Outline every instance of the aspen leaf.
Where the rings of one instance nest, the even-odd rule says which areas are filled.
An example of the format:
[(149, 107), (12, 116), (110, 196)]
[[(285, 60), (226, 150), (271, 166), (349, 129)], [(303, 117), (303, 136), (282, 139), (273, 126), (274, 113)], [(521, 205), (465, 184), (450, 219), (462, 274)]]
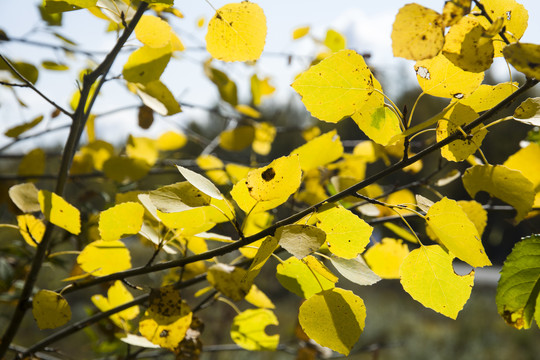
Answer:
[(462, 200), (457, 202), (459, 206), (463, 209), (469, 219), (475, 226), (478, 232), (480, 238), (481, 238), (484, 230), (487, 223), (487, 212), (480, 203), (473, 200), (471, 201), (466, 201)]
[(261, 113), (252, 107), (247, 105), (241, 104), (235, 106), (235, 109), (241, 114), (254, 119), (258, 119), (261, 117)]
[(506, 167), (514, 170), (518, 170), (529, 180), (533, 183), (535, 190), (540, 186), (540, 160), (540, 145), (536, 143), (531, 143), (525, 147), (522, 148), (508, 158), (503, 164)]
[[(109, 287), (107, 294), (107, 298), (100, 294), (92, 295), (91, 300), (98, 309), (103, 312), (107, 311), (111, 309), (129, 302), (134, 299), (132, 295), (122, 283), (121, 281), (115, 281), (113, 285)], [(120, 328), (125, 329), (126, 327), (125, 321), (133, 319), (139, 315), (139, 306), (134, 306), (110, 316), (111, 321)]]
[(461, 18), (469, 13), (471, 8), (471, 0), (451, 0), (445, 2), (442, 13), (442, 22), (444, 27), (448, 27), (453, 25), (457, 23)]
[(414, 66), (419, 84), (423, 91), (429, 95), (446, 98), (454, 98), (461, 99), (473, 93), (479, 86), (484, 78), (484, 73), (476, 73), (465, 71), (451, 63), (444, 55), (440, 54), (431, 59), (419, 61)]
[(226, 150), (231, 151), (240, 151), (251, 145), (254, 139), (255, 134), (255, 130), (253, 126), (247, 125), (242, 125), (233, 129), (224, 131), (220, 134), (219, 139), (219, 143), (220, 147)]
[(373, 228), (360, 218), (341, 206), (329, 206), (316, 214), (317, 220), (317, 227), (326, 232), (326, 240), (330, 252), (337, 256), (349, 259), (354, 258), (364, 250), (369, 241)]
[(205, 171), (206, 175), (210, 178), (210, 180), (216, 184), (221, 185), (227, 185), (229, 182), (229, 177), (223, 169), (225, 165), (218, 157), (212, 155), (206, 154), (198, 156), (196, 160), (198, 167)]
[(174, 131), (168, 131), (164, 133), (157, 139), (156, 144), (157, 148), (161, 151), (172, 151), (177, 150), (183, 147), (187, 144), (188, 140), (186, 136), (182, 133)]
[[(406, 189), (401, 189), (403, 190), (396, 191), (392, 193), (387, 197), (386, 202), (392, 205), (399, 205), (414, 209), (416, 202), (416, 198), (414, 194), (410, 190)], [(407, 214), (412, 213), (405, 209), (395, 208), (394, 211), (388, 211), (388, 209), (384, 209), (386, 210), (388, 215), (394, 215), (395, 211), (401, 214)]]
[(314, 138), (310, 140), (305, 144), (292, 151), (290, 155), (298, 155), (301, 169), (305, 171), (325, 165), (338, 159), (343, 155), (344, 149), (336, 130), (334, 130)]
[(520, 104), (520, 106), (515, 109), (513, 117), (515, 120), (531, 125), (536, 126), (540, 126), (540, 96), (535, 98), (529, 98)]
[(160, 48), (168, 45), (171, 41), (171, 26), (167, 22), (156, 16), (150, 15), (142, 15), (134, 30), (137, 39), (143, 43), (143, 44), (153, 48)]
[(71, 310), (69, 305), (62, 295), (50, 290), (41, 290), (34, 295), (32, 303), (32, 312), (36, 321), (38, 326), (41, 330), (46, 329), (53, 329), (61, 326), (67, 323), (71, 318)]
[(230, 333), (233, 341), (242, 348), (251, 351), (261, 351), (276, 350), (279, 340), (279, 335), (268, 335), (265, 331), (266, 327), (270, 325), (278, 325), (279, 323), (277, 318), (271, 310), (265, 309), (248, 309), (234, 317)]
[(493, 61), (494, 53), (493, 41), (487, 35), (485, 30), (478, 20), (474, 17), (469, 16), (463, 18), (456, 24), (451, 27), (445, 38), (445, 43), (442, 52), (453, 64), (466, 71), (478, 73), (489, 69)]
[(4, 135), (8, 137), (15, 138), (19, 137), (22, 134), (38, 125), (43, 119), (43, 115), (40, 115), (35, 118), (29, 122), (19, 125), (12, 127), (5, 131)]
[(119, 339), (121, 340), (121, 341), (130, 345), (135, 346), (146, 348), (160, 348), (160, 346), (155, 344), (154, 344), (144, 337), (128, 333), (125, 337)]
[(274, 309), (275, 307), (271, 300), (267, 297), (265, 293), (260, 290), (255, 284), (253, 284), (245, 298), (246, 301), (259, 308)]
[(157, 160), (159, 155), (155, 140), (145, 137), (135, 137), (130, 135), (126, 144), (126, 151), (127, 155), (131, 158), (139, 159), (143, 160), (147, 162), (149, 166), (153, 166)]
[(155, 207), (160, 211), (166, 213), (170, 213), (179, 212), (203, 206), (209, 205), (210, 203), (211, 197), (201, 191), (189, 182), (186, 181), (164, 186), (150, 192), (149, 193), (150, 200)]
[(318, 250), (324, 242), (326, 238), (325, 232), (314, 226), (297, 224), (292, 224), (283, 226), (277, 229), (275, 235), (274, 235), (279, 241), (280, 246), (299, 259), (303, 258)]
[(75, 235), (79, 235), (81, 228), (80, 213), (78, 209), (77, 209), (67, 202), (61, 197), (54, 193), (44, 190), (40, 190), (38, 194), (38, 199), (40, 206), (40, 208), (46, 219), (55, 225), (62, 228)]
[(14, 185), (9, 188), (9, 194), (10, 198), (13, 202), (21, 211), (25, 213), (36, 212), (41, 210), (40, 205), (38, 199), (38, 195), (39, 191), (33, 183), (23, 183), (21, 184)]
[(35, 148), (27, 153), (21, 160), (19, 164), (17, 174), (20, 176), (25, 176), (34, 175), (38, 176), (44, 174), (46, 161), (46, 156), (44, 150), (40, 148)]
[(28, 245), (35, 247), (40, 243), (42, 239), (45, 232), (45, 226), (42, 221), (36, 218), (30, 214), (26, 214), (17, 216), (17, 220), (19, 231)]
[(441, 15), (435, 11), (415, 3), (404, 5), (401, 9), (400, 9), (394, 21), (391, 36), (393, 53), (395, 57), (402, 57), (411, 60), (419, 60), (431, 58), (438, 54), (444, 43), (444, 28)]
[(295, 257), (291, 257), (276, 267), (276, 278), (283, 287), (299, 296), (307, 299), (323, 290), (334, 288), (335, 284), (339, 279), (329, 271), (327, 267), (314, 257), (310, 255), (300, 260)]
[(384, 226), (395, 234), (400, 238), (409, 242), (414, 243), (418, 243), (418, 240), (415, 235), (412, 234), (409, 229), (405, 229), (404, 227), (388, 222), (384, 224)]
[(247, 271), (244, 269), (222, 263), (219, 263), (212, 266), (208, 269), (207, 279), (210, 284), (217, 290), (234, 301), (241, 301), (248, 293), (251, 286), (252, 285), (242, 280), (247, 276)]
[(110, 143), (100, 140), (95, 140), (80, 148), (83, 155), (87, 155), (91, 157), (93, 164), (94, 169), (101, 171), (103, 170), (103, 164), (110, 158), (114, 155), (114, 147)]
[(180, 229), (185, 235), (188, 230), (190, 234), (195, 234), (202, 231), (206, 231), (213, 227), (215, 224), (207, 221), (205, 212), (203, 208), (199, 207), (194, 209), (171, 213), (165, 213), (158, 210), (156, 212), (159, 219), (167, 227), (173, 229)]
[(518, 223), (525, 218), (526, 214), (531, 210), (535, 198), (534, 185), (519, 171), (510, 169), (501, 165), (476, 165), (466, 170), (462, 178), (464, 187), (472, 198), (480, 191), (484, 191), (514, 207), (517, 212), (514, 222)]
[[(441, 155), (448, 160), (458, 162), (466, 159), (477, 151), (487, 133), (487, 129), (483, 129), (483, 125), (480, 124), (471, 130), (471, 137), (464, 140), (458, 139), (441, 148)], [(478, 115), (473, 109), (465, 105), (458, 103), (438, 121), (436, 136), (437, 142), (441, 141), (457, 131), (463, 126), (476, 119)]]
[(402, 240), (398, 240), (390, 238), (383, 238), (381, 242), (377, 243), (368, 249), (365, 254), (365, 259), (370, 268), (379, 276), (384, 279), (400, 279), (399, 270), (402, 263), (409, 253), (407, 245), (403, 244)]
[(124, 79), (130, 82), (143, 84), (158, 80), (165, 69), (171, 57), (172, 49), (170, 45), (159, 48), (153, 48), (148, 46), (144, 46), (138, 49), (131, 54), (123, 68), (122, 72)]
[(111, 241), (97, 240), (87, 245), (81, 252), (77, 258), (77, 262), (84, 271), (95, 276), (103, 276), (126, 270), (131, 268), (131, 259), (129, 251), (121, 241)]
[(87, 8), (95, 6), (97, 0), (44, 0), (43, 5), (44, 11), (49, 14), (53, 13), (57, 13), (69, 11), (78, 10), (82, 8)]
[(265, 201), (281, 199), (292, 194), (298, 190), (301, 182), (301, 169), (298, 155), (291, 155), (276, 159), (266, 166), (249, 172), (246, 179), (246, 184), (250, 195), (257, 201)]
[(211, 60), (204, 63), (204, 71), (206, 76), (217, 86), (221, 99), (234, 106), (238, 105), (238, 100), (237, 87), (234, 81), (233, 81), (223, 72), (211, 66)]
[(252, 148), (255, 153), (262, 155), (267, 155), (271, 152), (272, 144), (275, 138), (277, 130), (273, 125), (267, 122), (261, 122), (255, 127), (255, 131), (254, 140), (252, 144)]
[(330, 259), (332, 263), (337, 270), (342, 275), (348, 280), (359, 285), (371, 285), (376, 283), (381, 280), (381, 277), (371, 270), (366, 263), (362, 257), (359, 254), (356, 258), (350, 259), (344, 259), (339, 257), (333, 256)]
[(346, 40), (344, 36), (340, 33), (332, 29), (329, 29), (326, 34), (325, 41), (324, 39), (323, 44), (333, 52), (335, 52), (346, 49)]
[(151, 342), (165, 348), (172, 350), (176, 349), (184, 338), (192, 321), (193, 315), (187, 303), (180, 298), (177, 291), (170, 289), (166, 289), (163, 291), (160, 290), (151, 292), (150, 306), (141, 319), (139, 323), (139, 332), (147, 339)]
[(64, 71), (69, 70), (69, 66), (65, 64), (56, 62), (55, 61), (45, 60), (46, 61), (42, 61), (41, 66), (46, 69), (48, 70), (57, 71)]
[(311, 297), (300, 306), (298, 318), (303, 331), (312, 339), (320, 345), (331, 349), (347, 356), (362, 333), (365, 325), (366, 312), (366, 308), (362, 299), (350, 291), (338, 288), (323, 291)]
[(139, 158), (134, 158), (122, 156), (112, 156), (103, 162), (103, 171), (105, 176), (120, 183), (131, 181), (136, 181), (147, 175), (151, 167), (146, 160)]
[(351, 50), (343, 50), (329, 56), (300, 75), (292, 84), (293, 89), (302, 96), (302, 101), (310, 113), (315, 117), (321, 120), (335, 123), (346, 117), (351, 115), (367, 101), (374, 91), (373, 76), (361, 55)]
[(310, 29), (310, 27), (308, 26), (301, 26), (303, 27), (299, 27), (293, 30), (292, 37), (295, 40), (299, 39), (305, 36), (309, 33)]
[(503, 53), (506, 60), (519, 71), (531, 78), (540, 78), (540, 45), (527, 43), (513, 43), (503, 48)]
[(488, 85), (484, 84), (479, 86), (470, 96), (460, 100), (456, 99), (452, 99), (452, 102), (459, 101), (462, 105), (466, 105), (472, 108), (477, 113), (485, 111), (490, 109), (496, 105), (516, 91), (518, 87), (516, 82), (508, 82), (495, 85)]
[(99, 230), (102, 240), (107, 241), (118, 240), (124, 236), (138, 233), (143, 223), (144, 208), (141, 204), (133, 202), (127, 202), (118, 204), (100, 213), (99, 222)]
[(270, 95), (275, 92), (275, 87), (270, 84), (270, 78), (268, 77), (261, 79), (255, 74), (250, 78), (251, 88), (252, 101), (255, 106), (259, 106), (262, 101), (262, 97)]
[(518, 329), (526, 329), (530, 328), (533, 317), (537, 322), (537, 326), (540, 318), (539, 298), (540, 298), (538, 286), (540, 279), (540, 268), (538, 265), (540, 262), (540, 235), (534, 235), (529, 237), (524, 238), (514, 246), (511, 253), (505, 261), (501, 271), (501, 276), (498, 283), (496, 297), (496, 301), (498, 312), (508, 324)]
[(265, 264), (268, 259), (277, 248), (278, 246), (278, 240), (275, 238), (270, 236), (265, 238), (256, 253), (244, 279), (241, 280), (251, 286), (254, 280), (261, 270), (263, 265)]
[(136, 84), (136, 93), (141, 99), (143, 103), (162, 116), (166, 116), (175, 114), (181, 112), (181, 108), (178, 102), (174, 97), (170, 90), (159, 80), (151, 81), (144, 84)]
[(474, 267), (480, 267), (492, 265), (486, 254), (477, 229), (474, 224), (456, 201), (444, 197), (443, 199), (431, 206), (426, 215), (426, 221), (430, 228), (436, 235), (444, 246), (454, 255)]
[[(523, 5), (514, 0), (487, 0), (482, 2), (483, 5), (487, 13), (492, 20), (500, 18), (504, 19), (503, 26), (505, 30), (505, 37), (512, 43), (517, 42), (522, 36), (527, 28), (528, 18), (528, 13)], [(495, 57), (502, 56), (502, 51), (506, 44), (499, 34), (498, 34), (493, 37), (493, 42), (495, 50)], [(479, 20), (486, 29), (491, 28), (491, 22), (484, 17), (478, 17)], [(474, 11), (478, 10), (475, 6)]]
[(208, 27), (208, 31), (205, 39), (207, 49), (213, 58), (225, 61), (242, 61), (257, 60), (260, 56), (264, 48), (267, 29), (265, 15), (259, 5), (249, 2), (243, 2), (241, 3), (230, 3), (218, 9), (216, 13), (209, 22)]
[(414, 299), (426, 307), (430, 308), (450, 318), (455, 319), (469, 298), (474, 282), (474, 270), (467, 275), (463, 276), (459, 276), (454, 272), (452, 264), (454, 257), (446, 252), (438, 245), (433, 245), (429, 246), (423, 246), (410, 252), (401, 265), (400, 271), (401, 283), (405, 291), (409, 293)]
[(203, 176), (193, 171), (179, 165), (175, 165), (179, 171), (189, 183), (190, 183), (202, 192), (207, 195), (213, 198), (218, 200), (222, 200), (223, 196), (214, 184)]

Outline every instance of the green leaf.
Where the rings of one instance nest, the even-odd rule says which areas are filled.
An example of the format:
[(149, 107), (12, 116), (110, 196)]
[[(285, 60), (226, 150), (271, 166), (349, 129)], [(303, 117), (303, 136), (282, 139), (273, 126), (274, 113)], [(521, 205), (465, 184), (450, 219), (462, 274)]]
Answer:
[(540, 300), (540, 235), (537, 234), (532, 236), (524, 238), (515, 245), (511, 253), (504, 262), (497, 288), (496, 299), (497, 308), (499, 313), (508, 324), (518, 329), (530, 328), (534, 316), (538, 326), (540, 317), (540, 309), (539, 304)]
[(362, 299), (349, 291), (338, 288), (323, 291), (311, 297), (300, 306), (299, 313), (299, 322), (304, 332), (312, 339), (322, 346), (326, 347), (343, 354), (348, 355), (350, 351), (364, 330), (366, 314), (366, 308)]
[(265, 331), (266, 327), (270, 325), (278, 325), (279, 323), (277, 318), (271, 310), (265, 309), (248, 309), (237, 315), (233, 320), (231, 331), (231, 338), (235, 343), (244, 349), (251, 351), (275, 350), (279, 342), (279, 335), (268, 335)]

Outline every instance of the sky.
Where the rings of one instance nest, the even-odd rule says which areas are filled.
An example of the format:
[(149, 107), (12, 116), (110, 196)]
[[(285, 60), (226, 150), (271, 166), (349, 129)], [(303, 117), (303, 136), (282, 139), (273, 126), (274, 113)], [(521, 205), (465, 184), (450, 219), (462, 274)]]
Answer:
[[(248, 79), (255, 70), (260, 76), (271, 76), (273, 85), (278, 89), (272, 104), (287, 101), (296, 95), (289, 85), (297, 74), (309, 66), (308, 58), (316, 52), (315, 44), (309, 38), (293, 41), (291, 35), (293, 30), (300, 26), (310, 26), (314, 37), (323, 38), (328, 29), (334, 29), (346, 35), (348, 47), (362, 53), (371, 53), (369, 63), (380, 70), (380, 80), (386, 92), (391, 98), (408, 88), (417, 86), (413, 68), (414, 62), (393, 57), (390, 37), (393, 21), (400, 7), (413, 1), (394, 0), (374, 1), (348, 0), (253, 0), (263, 8), (267, 19), (268, 31), (265, 49), (261, 59), (253, 67), (242, 64), (219, 64), (239, 86), (240, 98), (247, 102), (249, 92)], [(162, 76), (162, 80), (178, 98), (187, 103), (204, 106), (212, 105), (218, 98), (217, 90), (204, 76), (201, 63), (208, 58), (204, 45), (205, 28), (197, 29), (196, 22), (201, 16), (208, 20), (214, 13), (213, 7), (218, 8), (231, 1), (219, 0), (175, 0), (175, 6), (186, 16), (182, 19), (174, 19), (171, 24), (189, 50), (179, 55), (179, 60), (170, 63)], [(129, 111), (105, 118), (97, 124), (97, 136), (110, 141), (124, 140), (129, 133), (139, 136), (155, 137), (165, 130), (185, 125), (193, 119), (203, 119), (205, 114), (202, 110), (186, 110), (175, 117), (173, 122), (167, 120), (154, 124), (147, 132), (137, 128), (135, 112)], [(36, 5), (39, 1), (2, 1), (0, 3), (0, 26), (10, 37), (25, 37), (49, 43), (55, 40), (50, 34), (44, 33)], [(112, 48), (116, 40), (114, 33), (105, 34), (105, 23), (84, 10), (65, 13), (62, 28), (56, 29), (59, 33), (78, 42), (83, 49), (106, 52)], [(22, 110), (14, 104), (11, 92), (0, 87), (0, 133), (43, 112), (49, 113), (51, 109), (43, 100), (29, 90), (17, 90), (30, 107)], [(81, 56), (72, 70), (64, 73), (41, 71), (37, 87), (65, 107), (76, 88), (76, 79), (79, 71), (86, 66)], [(37, 64), (44, 59), (59, 59), (59, 53), (45, 49), (13, 43), (2, 43), (0, 52), (14, 60), (24, 60)], [(96, 112), (103, 112), (127, 105), (138, 103), (138, 98), (129, 94), (119, 85), (107, 83), (96, 105)], [(540, 44), (540, 2), (536, 0), (520, 0), (529, 12), (529, 26), (521, 41)], [(34, 147), (62, 143), (68, 132), (63, 131), (54, 136), (39, 137), (34, 143), (13, 147), (10, 151), (19, 152)], [(424, 0), (415, 2), (440, 12), (445, 1)], [(129, 53), (123, 53), (112, 68), (111, 75), (119, 75)], [(506, 64), (498, 59), (493, 66), (495, 73), (503, 77), (507, 74)], [(39, 126), (43, 128), (69, 122), (65, 117), (51, 122), (46, 121)], [(0, 147), (10, 140), (0, 134)], [(134, 39), (127, 43), (134, 48), (140, 44)], [(296, 55), (290, 63), (286, 54)]]

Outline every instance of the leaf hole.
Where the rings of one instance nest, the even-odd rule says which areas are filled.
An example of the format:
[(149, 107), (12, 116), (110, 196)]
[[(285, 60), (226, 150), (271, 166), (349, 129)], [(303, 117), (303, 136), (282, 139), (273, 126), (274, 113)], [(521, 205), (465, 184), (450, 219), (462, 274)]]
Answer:
[(273, 168), (269, 168), (265, 170), (261, 175), (263, 179), (263, 180), (267, 181), (271, 181), (276, 176), (275, 171)]

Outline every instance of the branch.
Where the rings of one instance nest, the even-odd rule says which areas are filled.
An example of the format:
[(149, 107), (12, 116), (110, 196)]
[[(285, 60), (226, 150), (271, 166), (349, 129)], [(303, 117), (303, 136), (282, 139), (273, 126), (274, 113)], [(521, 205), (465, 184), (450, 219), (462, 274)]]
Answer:
[[(72, 114), (50, 99), (40, 91), (27, 79), (10, 63), (11, 62), (0, 53), (0, 57), (12, 71), (15, 74), (25, 83), (26, 87), (30, 88), (45, 100), (57, 109), (69, 117), (74, 116)], [(22, 87), (24, 85), (17, 85)]]

